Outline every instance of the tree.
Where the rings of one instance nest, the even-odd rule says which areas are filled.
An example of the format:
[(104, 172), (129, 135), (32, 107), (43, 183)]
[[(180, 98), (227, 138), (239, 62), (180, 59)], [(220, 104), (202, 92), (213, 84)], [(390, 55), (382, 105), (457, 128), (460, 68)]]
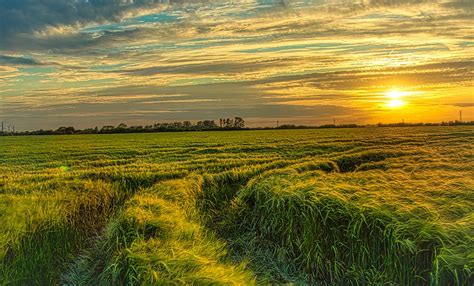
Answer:
[(115, 128), (114, 126), (108, 125), (107, 126), (103, 126), (100, 131), (100, 133), (113, 133), (113, 131)]
[(204, 126), (207, 128), (214, 128), (218, 127), (214, 120), (204, 120)]
[(177, 129), (182, 129), (183, 125), (183, 123), (181, 122), (174, 122), (173, 124), (173, 128), (179, 130)]
[(75, 131), (74, 127), (59, 127), (56, 131), (57, 134), (74, 134), (75, 132)]
[(233, 125), (233, 119), (228, 118), (224, 120), (225, 123), (225, 127), (227, 128), (231, 128), (235, 127)]
[(234, 120), (234, 128), (244, 128), (245, 126), (245, 122), (243, 118), (239, 117), (235, 117)]
[(199, 129), (209, 129), (216, 128), (218, 127), (214, 120), (205, 120), (201, 121), (198, 121), (196, 125)]

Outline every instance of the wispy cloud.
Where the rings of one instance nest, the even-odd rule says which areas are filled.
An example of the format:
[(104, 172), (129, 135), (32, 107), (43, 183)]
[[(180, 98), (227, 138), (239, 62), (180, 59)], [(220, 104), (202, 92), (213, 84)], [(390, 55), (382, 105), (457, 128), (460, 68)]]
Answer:
[[(92, 123), (80, 118), (80, 114), (93, 114), (97, 121), (151, 120), (202, 119), (233, 114), (246, 116), (256, 121), (277, 118), (300, 120), (312, 123), (325, 123), (336, 117), (349, 121), (370, 122), (397, 120), (401, 116), (415, 120), (445, 120), (458, 108), (466, 108), (466, 119), (472, 114), (472, 96), (474, 55), (473, 21), (474, 15), (472, 1), (455, 0), (437, 1), (374, 0), (370, 1), (259, 1), (187, 3), (166, 3), (150, 0), (64, 1), (40, 0), (10, 1), (0, 0), (0, 101), (0, 117), (18, 118), (26, 128), (60, 124), (68, 116), (80, 126)], [(393, 88), (411, 91), (406, 110), (388, 110), (384, 108), (385, 92)]]

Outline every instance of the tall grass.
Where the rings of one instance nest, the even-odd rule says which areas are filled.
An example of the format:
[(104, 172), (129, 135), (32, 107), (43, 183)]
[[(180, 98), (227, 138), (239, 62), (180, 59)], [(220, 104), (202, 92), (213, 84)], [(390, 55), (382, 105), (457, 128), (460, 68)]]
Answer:
[[(122, 212), (109, 223), (102, 237), (98, 240), (97, 244), (78, 261), (63, 278), (64, 283), (85, 285), (94, 284), (110, 284), (114, 285), (143, 284), (149, 285), (156, 284), (198, 284), (220, 284), (249, 285), (255, 283), (253, 274), (245, 269), (245, 265), (241, 263), (237, 264), (230, 263), (225, 260), (226, 253), (225, 244), (217, 239), (213, 234), (205, 230), (191, 215), (193, 210), (188, 212), (183, 208), (186, 204), (176, 202), (179, 194), (186, 194), (186, 190), (175, 189), (169, 192), (170, 182), (159, 186), (141, 190), (126, 203)], [(188, 182), (174, 181), (170, 184), (190, 189)]]
[(474, 264), (474, 192), (472, 142), (474, 135), (472, 127), (405, 128), (403, 133), (390, 129), (259, 131), (87, 136), (2, 138), (0, 142), (0, 283), (12, 285), (38, 284), (43, 285), (66, 284), (82, 285), (113, 284), (263, 284), (272, 283), (365, 285), (369, 284), (424, 285), (472, 285)]
[[(34, 218), (28, 222), (16, 240), (11, 240), (6, 249), (0, 269), (2, 281), (7, 284), (27, 284), (48, 285), (58, 281), (60, 271), (65, 269), (78, 250), (89, 244), (89, 238), (94, 235), (105, 225), (107, 218), (114, 208), (114, 201), (117, 197), (115, 189), (109, 184), (101, 182), (87, 182), (79, 194), (70, 195), (70, 197), (63, 196), (59, 199), (48, 198), (54, 202), (46, 211), (46, 215), (41, 219)], [(25, 197), (26, 201), (33, 197)], [(53, 196), (60, 196), (59, 193)]]
[(247, 231), (253, 233), (258, 243), (257, 247), (267, 248), (275, 259), (293, 264), (296, 271), (306, 273), (308, 281), (339, 283), (346, 281), (363, 284), (370, 283), (386, 283), (393, 282), (404, 285), (424, 283), (428, 280), (435, 249), (439, 246), (435, 230), (424, 235), (416, 234), (422, 226), (415, 224), (405, 231), (415, 236), (413, 237), (405, 236), (396, 226), (392, 218), (381, 210), (359, 207), (343, 200), (336, 195), (317, 196), (306, 187), (290, 192), (274, 186), (270, 188), (256, 184), (245, 189), (238, 195), (244, 209), (237, 219)]

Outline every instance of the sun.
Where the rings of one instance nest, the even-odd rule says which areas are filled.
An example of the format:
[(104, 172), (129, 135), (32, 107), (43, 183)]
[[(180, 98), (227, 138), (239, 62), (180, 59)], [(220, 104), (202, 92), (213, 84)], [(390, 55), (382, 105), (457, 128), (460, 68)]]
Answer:
[(406, 104), (405, 103), (405, 102), (401, 100), (397, 99), (393, 99), (393, 100), (388, 101), (386, 105), (391, 108), (398, 108)]
[(391, 90), (386, 93), (387, 97), (391, 98), (392, 99), (398, 99), (403, 96), (403, 92), (401, 92), (397, 90)]
[(388, 99), (387, 103), (386, 101), (386, 106), (390, 108), (399, 108), (405, 105), (406, 103), (401, 98), (409, 94), (407, 93), (409, 92), (404, 92), (396, 90), (391, 90), (387, 92), (386, 91), (385, 95)]

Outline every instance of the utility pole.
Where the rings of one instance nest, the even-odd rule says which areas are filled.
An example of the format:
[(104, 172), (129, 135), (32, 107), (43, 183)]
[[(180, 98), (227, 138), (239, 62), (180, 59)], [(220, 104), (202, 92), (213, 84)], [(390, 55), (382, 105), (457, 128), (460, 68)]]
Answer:
[(333, 123), (335, 127), (336, 125), (336, 118), (333, 118)]
[(459, 121), (462, 122), (462, 110), (460, 110), (459, 113)]
[(279, 121), (277, 119), (277, 123), (276, 126), (278, 129), (279, 125)]
[(2, 120), (1, 125), (1, 130), (3, 134), (4, 131), (4, 123)]

